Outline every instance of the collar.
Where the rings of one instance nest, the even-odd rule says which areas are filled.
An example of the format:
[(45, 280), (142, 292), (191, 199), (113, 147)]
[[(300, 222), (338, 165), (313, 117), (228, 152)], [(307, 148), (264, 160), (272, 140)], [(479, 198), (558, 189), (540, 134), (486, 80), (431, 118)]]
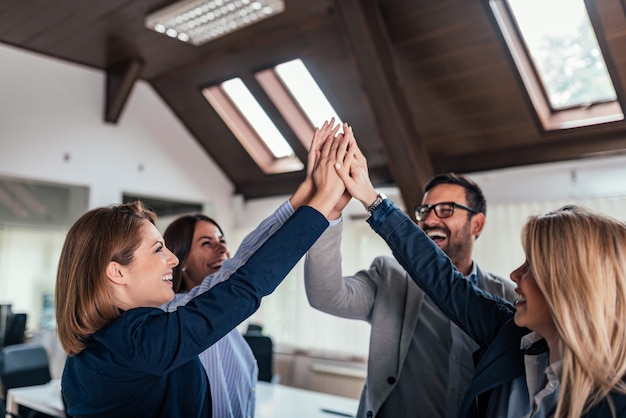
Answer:
[(547, 343), (545, 339), (534, 331), (522, 337), (520, 347), (526, 355), (538, 355), (549, 351)]
[(478, 284), (478, 272), (477, 265), (476, 263), (472, 261), (472, 268), (470, 272), (467, 276), (463, 276), (468, 280), (473, 284), (476, 285)]

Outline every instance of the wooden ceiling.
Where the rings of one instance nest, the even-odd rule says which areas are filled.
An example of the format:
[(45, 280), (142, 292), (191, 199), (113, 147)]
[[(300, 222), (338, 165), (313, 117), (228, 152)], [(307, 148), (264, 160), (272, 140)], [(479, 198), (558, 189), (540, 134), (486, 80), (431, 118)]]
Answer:
[[(200, 88), (234, 76), (241, 77), (269, 108), (271, 115), (302, 161), (306, 161), (306, 151), (252, 77), (254, 72), (293, 58), (301, 58), (309, 68), (342, 118), (352, 125), (377, 185), (397, 185), (408, 208), (420, 202), (422, 185), (435, 173), (451, 171), (462, 173), (624, 152), (626, 148), (625, 121), (557, 132), (543, 132), (485, 0), (286, 0), (284, 13), (224, 37), (196, 47), (146, 29), (143, 21), (147, 14), (169, 4), (172, 0), (0, 0), (0, 42), (106, 71), (108, 88), (103, 118), (114, 123), (120, 115), (133, 84), (139, 78), (150, 84), (231, 180), (238, 192), (248, 199), (291, 193), (304, 176), (303, 172), (265, 176), (200, 93)], [(626, 13), (621, 0), (585, 0), (617, 84), (618, 96), (624, 98), (622, 81), (626, 79)]]

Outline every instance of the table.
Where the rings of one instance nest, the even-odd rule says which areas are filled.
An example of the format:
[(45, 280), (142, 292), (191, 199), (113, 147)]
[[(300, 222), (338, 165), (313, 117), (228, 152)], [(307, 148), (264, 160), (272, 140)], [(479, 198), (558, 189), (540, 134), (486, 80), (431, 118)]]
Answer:
[(331, 418), (354, 417), (358, 409), (358, 400), (354, 399), (301, 389), (267, 382), (258, 381), (256, 391), (256, 399), (255, 418)]
[(44, 385), (31, 386), (18, 388), (9, 389), (7, 393), (6, 407), (7, 411), (17, 414), (19, 405), (27, 407), (33, 410), (47, 414), (56, 417), (65, 418), (65, 415), (61, 395), (60, 379), (54, 379)]
[[(354, 417), (358, 408), (358, 400), (271, 383), (259, 381), (256, 390), (256, 399), (255, 418), (329, 418)], [(10, 389), (7, 394), (7, 410), (16, 413), (19, 405), (56, 417), (65, 418), (60, 389), (60, 379), (53, 379), (49, 384)]]

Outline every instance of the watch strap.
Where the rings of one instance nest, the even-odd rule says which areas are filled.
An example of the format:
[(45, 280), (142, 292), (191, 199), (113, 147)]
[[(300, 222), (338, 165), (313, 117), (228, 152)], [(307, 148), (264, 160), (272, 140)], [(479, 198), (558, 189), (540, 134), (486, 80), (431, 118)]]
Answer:
[(373, 211), (388, 197), (382, 193), (378, 193), (377, 197), (376, 198), (366, 209), (366, 210), (371, 217)]

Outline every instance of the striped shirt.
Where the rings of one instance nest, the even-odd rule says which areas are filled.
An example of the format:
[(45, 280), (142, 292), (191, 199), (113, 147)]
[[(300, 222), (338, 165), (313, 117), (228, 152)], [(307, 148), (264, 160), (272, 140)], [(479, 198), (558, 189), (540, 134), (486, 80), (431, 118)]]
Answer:
[[(233, 330), (198, 356), (201, 361), (207, 373), (211, 388), (213, 407), (213, 415), (220, 418), (237, 417), (254, 417), (255, 401), (255, 391), (258, 373), (258, 368), (251, 350), (242, 336), (237, 329)], [(189, 292), (176, 294), (174, 299), (160, 308), (170, 312), (185, 304), (197, 295), (228, 279), (237, 269), (247, 262), (250, 257), (295, 211), (287, 200), (271, 215), (260, 223), (258, 227), (244, 238), (236, 253), (232, 258), (225, 260), (219, 271), (205, 278), (201, 284), (195, 287)]]

